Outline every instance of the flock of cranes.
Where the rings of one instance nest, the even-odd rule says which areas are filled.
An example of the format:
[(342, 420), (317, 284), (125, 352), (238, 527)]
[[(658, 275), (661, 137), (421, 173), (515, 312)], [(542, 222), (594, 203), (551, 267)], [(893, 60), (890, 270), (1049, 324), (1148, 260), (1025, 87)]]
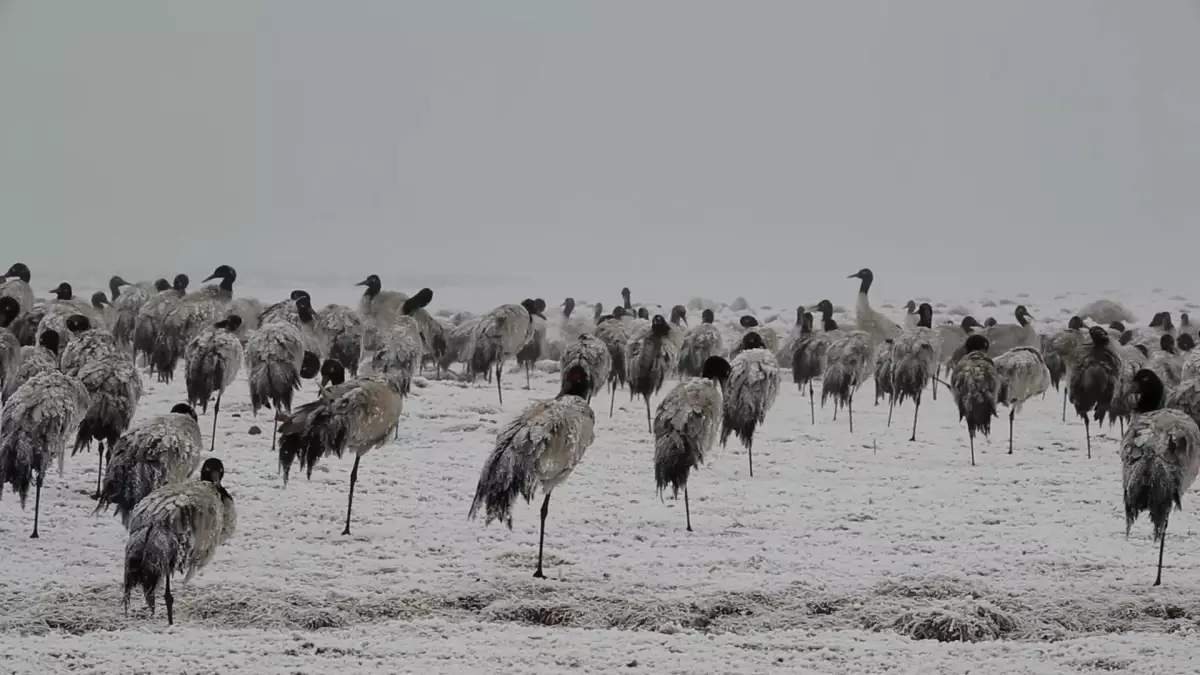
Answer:
[[(434, 292), (424, 288), (411, 296), (384, 288), (378, 275), (368, 276), (358, 308), (330, 305), (317, 309), (304, 289), (271, 306), (234, 295), (235, 270), (222, 264), (205, 281), (219, 281), (191, 293), (188, 276), (131, 284), (118, 276), (86, 301), (77, 299), (70, 284), (60, 283), (47, 301), (35, 300), (28, 266), (17, 262), (0, 281), (0, 487), (7, 484), (24, 502), (34, 488), (33, 538), (37, 538), (43, 482), (51, 462), (61, 469), (72, 438), (72, 455), (98, 443), (97, 513), (113, 507), (129, 531), (125, 554), (125, 602), (140, 587), (152, 612), (159, 587), (163, 588), (169, 624), (174, 621), (171, 575), (191, 576), (206, 565), (237, 527), (235, 500), (222, 484), (225, 466), (213, 456), (221, 402), (244, 367), (253, 412), (269, 408), (273, 419), (272, 443), (285, 485), (296, 459), (309, 476), (320, 459), (354, 453), (343, 534), (351, 532), (354, 493), (362, 457), (394, 440), (414, 377), (428, 367), (442, 377), (495, 379), (497, 398), (503, 405), (502, 366), (512, 359), (527, 370), (547, 356), (560, 362), (561, 386), (557, 397), (532, 403), (502, 428), (483, 466), (468, 516), (511, 523), (515, 501), (542, 495), (536, 577), (542, 577), (545, 530), (551, 492), (566, 481), (596, 437), (592, 399), (608, 385), (612, 417), (617, 388), (643, 399), (658, 491), (683, 492), (687, 531), (692, 531), (688, 484), (690, 475), (733, 435), (743, 444), (752, 477), (754, 436), (774, 405), (785, 375), (808, 397), (814, 424), (818, 379), (822, 406), (832, 401), (834, 418), (844, 409), (852, 433), (855, 394), (870, 380), (891, 411), (911, 400), (913, 441), (926, 388), (947, 387), (968, 430), (972, 466), (976, 433), (988, 435), (1001, 407), (1009, 407), (1009, 454), (1013, 452), (1013, 424), (1025, 401), (1059, 387), (1083, 420), (1089, 458), (1092, 422), (1120, 422), (1127, 526), (1148, 510), (1159, 546), (1159, 584), (1168, 518), (1200, 470), (1200, 353), (1193, 355), (1194, 337), (1162, 312), (1144, 329), (1127, 329), (1121, 322), (1090, 326), (1075, 316), (1064, 330), (1041, 336), (1025, 306), (1016, 307), (1014, 324), (978, 323), (973, 317), (934, 326), (931, 304), (910, 302), (900, 325), (871, 307), (868, 295), (875, 275), (862, 268), (854, 327), (839, 326), (830, 300), (798, 308), (794, 327), (783, 337), (748, 313), (739, 319), (740, 335), (727, 346), (710, 308), (693, 327), (682, 304), (662, 314), (633, 306), (629, 288), (609, 314), (599, 304), (591, 317), (575, 315), (576, 301), (567, 297), (560, 315), (547, 320), (542, 299), (525, 299), (477, 316), (434, 317), (428, 310)], [(171, 383), (182, 360), (187, 398), (165, 414), (135, 422), (144, 370), (151, 376)], [(317, 399), (293, 409), (295, 391), (319, 375)], [(206, 415), (211, 401), (212, 417), (207, 460), (197, 410)], [(677, 381), (653, 409), (651, 401), (671, 379)]]

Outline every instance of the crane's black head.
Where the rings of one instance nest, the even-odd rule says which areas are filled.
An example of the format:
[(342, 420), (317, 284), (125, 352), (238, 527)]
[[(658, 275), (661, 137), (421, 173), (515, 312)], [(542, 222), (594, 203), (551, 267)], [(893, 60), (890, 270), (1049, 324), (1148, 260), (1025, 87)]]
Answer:
[(294, 300), (299, 318), (302, 323), (311, 323), (316, 317), (311, 304), (311, 299), (307, 294)]
[(1133, 377), (1133, 388), (1137, 395), (1136, 410), (1141, 413), (1151, 412), (1161, 408), (1165, 394), (1165, 387), (1159, 376), (1154, 371), (1147, 369), (1140, 369)]
[(917, 313), (919, 317), (918, 325), (927, 328), (932, 328), (933, 308), (929, 303), (921, 303), (917, 309)]
[(200, 473), (200, 479), (220, 487), (225, 471), (223, 464), (218, 458), (209, 458), (203, 463)]
[(857, 278), (863, 280), (873, 279), (873, 272), (868, 268), (862, 268), (857, 272), (848, 276), (847, 278)]
[(123, 286), (131, 285), (119, 275), (113, 275), (109, 281), (109, 288), (112, 293), (114, 299), (119, 296), (120, 291), (119, 289)]
[(562, 305), (563, 313), (564, 316), (569, 318), (573, 312), (575, 308), (575, 300), (571, 297), (567, 297), (564, 301)]
[(289, 295), (289, 300), (296, 300), (300, 297), (307, 296), (311, 298), (310, 294), (306, 291), (301, 289), (294, 289)]
[(739, 324), (744, 328), (750, 328), (757, 327), (759, 323), (756, 318), (750, 315), (743, 315), (739, 320)]
[(799, 306), (796, 311), (796, 325), (803, 325), (804, 316), (806, 312), (805, 307)]
[(1160, 339), (1160, 349), (1168, 353), (1175, 354), (1176, 340), (1170, 333), (1167, 334), (1163, 334)]
[(701, 314), (702, 322), (706, 324), (710, 324), (714, 323), (715, 319), (715, 315), (712, 309), (704, 309)]
[(678, 304), (672, 307), (670, 321), (675, 324), (683, 323), (687, 324), (687, 312), (686, 307)]
[(834, 308), (832, 304), (829, 300), (825, 299), (818, 302), (815, 308), (818, 312), (822, 314), (823, 318), (827, 318), (831, 317), (834, 311)]
[(160, 292), (165, 291), (171, 288), (171, 283), (164, 278), (158, 278), (154, 283), (154, 287), (156, 292)]
[(632, 293), (628, 287), (623, 287), (620, 292), (623, 298), (628, 299)]
[(665, 318), (660, 314), (655, 314), (651, 323), (651, 334), (656, 337), (664, 337), (670, 334), (670, 326)]
[(11, 277), (18, 278), (28, 284), (31, 278), (31, 274), (30, 270), (26, 264), (18, 262), (10, 266), (4, 275), (4, 278), (9, 278)]
[(1072, 316), (1068, 323), (1068, 329), (1075, 330), (1082, 330), (1084, 327), (1084, 322), (1082, 318), (1078, 316)]
[(382, 285), (380, 278), (376, 274), (372, 274), (362, 281), (357, 283), (356, 286), (365, 286), (366, 288), (364, 295), (369, 297), (373, 297), (381, 291)]
[(538, 311), (536, 301), (529, 298), (527, 298), (521, 301), (521, 306), (527, 310), (531, 317), (537, 316), (543, 319), (546, 318)]
[(624, 317), (627, 311), (621, 306), (617, 306), (613, 308), (611, 316), (615, 319), (620, 319)]
[(198, 420), (198, 417), (193, 407), (185, 403), (179, 403), (172, 407), (169, 413), (176, 414), (182, 414), (190, 416), (194, 420)]
[(1093, 344), (1099, 347), (1104, 347), (1110, 342), (1110, 336), (1108, 332), (1105, 328), (1098, 326), (1092, 326), (1088, 332)]
[(765, 349), (766, 346), (761, 335), (754, 331), (748, 331), (742, 336), (741, 345), (743, 350), (760, 349)]
[(230, 314), (224, 319), (215, 323), (213, 327), (222, 328), (230, 332), (234, 332), (240, 329), (243, 323), (243, 319), (238, 314)]
[(58, 332), (47, 328), (47, 330), (43, 331), (39, 339), (39, 346), (44, 348), (57, 355), (59, 351), (61, 341)]
[(65, 322), (67, 329), (74, 333), (78, 333), (85, 332), (91, 329), (91, 323), (87, 316), (80, 314), (75, 314), (68, 317)]
[(537, 313), (544, 317), (544, 313), (547, 306), (547, 304), (543, 298), (535, 298), (534, 301)]
[(1169, 311), (1162, 312), (1162, 325), (1161, 327), (1165, 330), (1171, 330), (1174, 328), (1174, 324), (1171, 315)]
[(317, 354), (305, 350), (300, 370), (300, 377), (303, 379), (312, 379), (319, 373), (322, 365), (321, 361)]
[(972, 316), (968, 315), (963, 318), (960, 323), (960, 327), (966, 332), (969, 333), (974, 329), (982, 327), (977, 320)]
[(1018, 305), (1015, 309), (1014, 314), (1019, 324), (1023, 326), (1027, 325), (1029, 321), (1032, 321), (1034, 317), (1030, 313), (1024, 305)]
[(814, 315), (806, 310), (803, 314), (801, 325), (801, 333), (811, 333), (814, 325)]
[(594, 307), (594, 318), (598, 320), (599, 317), (603, 315), (603, 303), (596, 303)]
[(1144, 357), (1148, 358), (1150, 355), (1148, 347), (1144, 344), (1138, 344), (1134, 346)]
[(1196, 344), (1194, 339), (1190, 333), (1182, 333), (1176, 341), (1177, 346), (1182, 350), (1186, 352), (1194, 349)]
[(1109, 324), (1109, 328), (1115, 331), (1119, 334), (1126, 332), (1126, 327), (1121, 321), (1115, 321)]
[(1182, 327), (1186, 327), (1190, 326), (1190, 315), (1186, 312), (1181, 312), (1180, 317), (1180, 324)]
[(215, 271), (202, 281), (205, 282), (220, 278), (222, 282), (221, 286), (230, 285), (236, 280), (237, 273), (231, 266), (223, 264), (217, 267)]
[(708, 379), (723, 383), (727, 380), (731, 373), (731, 366), (727, 360), (719, 356), (710, 356), (705, 361), (702, 368), (701, 376)]
[(172, 285), (173, 289), (181, 293), (186, 291), (190, 283), (189, 277), (185, 274), (179, 274), (174, 277)]
[(907, 313), (912, 314), (916, 313), (918, 306), (915, 301), (910, 299), (904, 307)]
[(345, 367), (338, 361), (334, 359), (326, 359), (324, 363), (320, 366), (321, 381), (320, 385), (322, 389), (326, 386), (331, 384), (334, 386), (340, 385), (345, 382), (346, 376)]
[(1163, 326), (1163, 312), (1158, 312), (1154, 314), (1154, 315), (1148, 325), (1150, 327), (1157, 328)]
[(64, 281), (49, 292), (54, 294), (58, 300), (73, 300), (73, 289), (70, 283)]
[(91, 295), (91, 305), (95, 308), (100, 309), (111, 304), (104, 292), (97, 291)]
[(650, 315), (648, 309), (643, 307), (637, 309), (637, 317), (640, 319), (649, 319)]
[(406, 315), (410, 314), (418, 309), (427, 307), (433, 299), (433, 291), (428, 288), (423, 288), (412, 296), (405, 300), (400, 311)]
[(973, 334), (968, 336), (964, 344), (965, 353), (979, 352), (986, 353), (990, 346), (990, 341), (984, 335), (978, 334)]
[(984, 327), (992, 327), (998, 324), (997, 320), (993, 317), (988, 317), (984, 322)]
[(1123, 346), (1127, 345), (1131, 342), (1133, 338), (1133, 334), (1132, 330), (1126, 330), (1118, 336), (1118, 343)]
[(0, 327), (6, 327), (17, 318), (21, 311), (20, 304), (15, 298), (5, 296), (0, 298)]
[(571, 395), (586, 399), (591, 389), (591, 380), (586, 370), (581, 365), (574, 365), (569, 368), (564, 375), (562, 385), (560, 392), (556, 398), (561, 398), (568, 395)]

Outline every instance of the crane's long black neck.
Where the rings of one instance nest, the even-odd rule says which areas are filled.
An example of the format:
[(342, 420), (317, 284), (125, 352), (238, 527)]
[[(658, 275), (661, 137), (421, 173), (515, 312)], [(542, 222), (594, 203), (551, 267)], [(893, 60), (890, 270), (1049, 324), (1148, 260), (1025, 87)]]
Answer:
[(109, 287), (112, 300), (115, 301), (119, 297), (120, 293), (120, 287), (114, 280), (110, 280)]
[(382, 286), (380, 283), (371, 283), (367, 285), (364, 296), (370, 299), (372, 299), (381, 292)]
[(832, 310), (822, 310), (822, 320), (823, 330), (827, 332), (838, 330), (838, 325), (832, 317), (833, 313)]
[(932, 314), (927, 312), (920, 312), (917, 324), (918, 328), (919, 327), (930, 329), (932, 328)]
[(232, 275), (222, 277), (221, 281), (218, 287), (221, 291), (228, 293), (232, 293), (234, 281), (235, 281), (236, 277)]
[(1152, 378), (1139, 384), (1140, 394), (1136, 408), (1138, 413), (1146, 413), (1158, 410), (1162, 407), (1165, 396), (1164, 386), (1160, 379)]
[(873, 282), (873, 277), (869, 276), (861, 277), (859, 293), (864, 294), (868, 294), (870, 288)]

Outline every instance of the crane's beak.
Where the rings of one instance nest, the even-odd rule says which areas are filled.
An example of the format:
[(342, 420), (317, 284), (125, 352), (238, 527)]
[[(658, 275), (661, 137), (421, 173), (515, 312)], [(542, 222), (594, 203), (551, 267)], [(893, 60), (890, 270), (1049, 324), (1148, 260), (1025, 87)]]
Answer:
[(354, 285), (357, 286), (366, 286), (370, 285), (368, 280), (364, 280)]
[(858, 273), (853, 273), (855, 274), (848, 275), (847, 279), (848, 278), (860, 278), (860, 274)]
[(200, 282), (203, 283), (218, 278), (218, 275), (214, 274), (207, 277)]

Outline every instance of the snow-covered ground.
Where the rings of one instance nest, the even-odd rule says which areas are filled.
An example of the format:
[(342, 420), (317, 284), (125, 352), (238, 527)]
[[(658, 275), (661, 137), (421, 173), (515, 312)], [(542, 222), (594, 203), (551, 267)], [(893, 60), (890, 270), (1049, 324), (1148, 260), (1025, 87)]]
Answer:
[[(736, 441), (691, 480), (693, 534), (684, 530), (683, 503), (656, 495), (644, 407), (621, 392), (610, 420), (607, 396), (597, 402), (596, 440), (578, 470), (551, 500), (546, 539), (547, 580), (532, 579), (537, 543), (537, 503), (518, 508), (513, 530), (466, 520), (478, 475), (498, 428), (532, 399), (553, 396), (559, 375), (535, 372), (532, 391), (523, 391), (524, 375), (506, 375), (504, 406), (498, 406), (494, 384), (422, 380), (409, 398), (397, 441), (364, 457), (356, 490), (353, 536), (341, 537), (351, 457), (321, 463), (309, 481), (299, 473), (285, 489), (270, 450), (270, 417), (252, 418), (243, 378), (224, 402), (216, 447), (239, 510), (239, 531), (200, 577), (176, 590), (176, 627), (146, 613), (136, 596), (127, 618), (120, 608), (124, 530), (114, 517), (94, 516), (95, 455), (68, 458), (65, 476), (48, 475), (42, 501), (41, 540), (28, 540), (33, 515), (9, 494), (0, 503), (0, 672), (29, 673), (515, 673), (616, 671), (670, 673), (935, 673), (1200, 672), (1200, 528), (1187, 496), (1168, 533), (1163, 587), (1152, 588), (1157, 551), (1144, 521), (1125, 539), (1116, 429), (1102, 431), (1086, 459), (1082, 424), (1070, 412), (1064, 425), (1056, 391), (1030, 403), (1016, 423), (1016, 454), (1007, 455), (1007, 419), (997, 419), (992, 440), (976, 443), (978, 466), (970, 466), (965, 433), (948, 394), (925, 400), (915, 442), (908, 442), (913, 407), (900, 407), (889, 430), (886, 404), (875, 408), (870, 384), (856, 397), (855, 434), (826, 407), (810, 424), (809, 401), (788, 382), (756, 439), (754, 478)], [(138, 418), (164, 412), (183, 398), (183, 382), (163, 386), (148, 379)], [(1026, 303), (1037, 317), (1061, 322), (1088, 298), (1065, 296)], [(944, 304), (937, 319), (956, 304), (1005, 322), (1011, 305), (982, 309), (978, 300)], [(914, 638), (957, 635), (977, 642), (949, 643)], [(783, 333), (795, 311), (781, 308), (778, 312)], [(1146, 319), (1158, 305), (1133, 306)], [(1164, 309), (1184, 308), (1163, 294)], [(310, 381), (299, 401), (316, 393)], [(248, 435), (252, 423), (267, 433)]]

